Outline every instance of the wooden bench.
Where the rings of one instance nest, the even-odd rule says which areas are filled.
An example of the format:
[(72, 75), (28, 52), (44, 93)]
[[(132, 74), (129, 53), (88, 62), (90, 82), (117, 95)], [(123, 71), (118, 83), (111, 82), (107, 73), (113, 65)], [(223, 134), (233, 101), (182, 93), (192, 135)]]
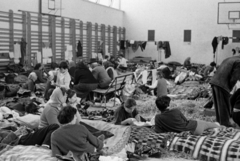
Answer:
[[(108, 94), (114, 94), (114, 98), (118, 97), (119, 98), (120, 98), (122, 89), (125, 87), (126, 82), (131, 81), (131, 83), (135, 83), (135, 78), (133, 73), (126, 73), (128, 74), (123, 74), (115, 77), (109, 85), (110, 86), (106, 89), (102, 89), (98, 88), (92, 91), (94, 93), (99, 94), (103, 96), (103, 98), (101, 102), (102, 105), (103, 101), (105, 104), (105, 108), (106, 106), (106, 101), (107, 103), (106, 96)], [(114, 101), (114, 105), (112, 106), (115, 106), (115, 98)], [(121, 99), (120, 100), (122, 103)]]

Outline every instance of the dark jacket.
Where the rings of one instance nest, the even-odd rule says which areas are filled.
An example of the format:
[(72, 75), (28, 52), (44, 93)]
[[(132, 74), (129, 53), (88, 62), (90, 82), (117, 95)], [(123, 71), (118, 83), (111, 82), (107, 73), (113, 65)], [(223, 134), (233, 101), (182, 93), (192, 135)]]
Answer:
[(45, 83), (47, 80), (43, 78), (43, 71), (41, 70), (35, 70), (32, 72), (35, 72), (38, 78), (35, 83)]
[(239, 89), (231, 96), (230, 101), (231, 107), (236, 109), (240, 110), (240, 89)]
[(212, 78), (210, 82), (210, 84), (220, 87), (230, 93), (230, 92), (233, 88), (238, 80), (240, 80), (240, 56), (233, 56), (235, 57), (230, 57), (224, 60), (221, 64), (217, 70), (215, 74)]
[(81, 63), (78, 63), (75, 71), (74, 78), (74, 85), (77, 85), (79, 83), (94, 84), (98, 84), (98, 82), (94, 77), (92, 73), (88, 68), (83, 62), (79, 62)]

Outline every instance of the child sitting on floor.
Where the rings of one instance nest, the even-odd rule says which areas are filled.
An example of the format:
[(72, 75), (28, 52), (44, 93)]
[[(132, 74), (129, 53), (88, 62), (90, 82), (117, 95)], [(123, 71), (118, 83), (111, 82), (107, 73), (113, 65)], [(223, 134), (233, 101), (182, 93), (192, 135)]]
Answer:
[(117, 125), (123, 124), (121, 125), (131, 124), (133, 120), (130, 119), (133, 118), (137, 120), (138, 121), (140, 121), (140, 115), (139, 115), (137, 110), (136, 107), (136, 101), (134, 99), (130, 98), (126, 100), (123, 105), (122, 105), (115, 111), (114, 118), (114, 123)]
[(158, 97), (155, 102), (157, 107), (161, 112), (161, 114), (157, 114), (155, 117), (155, 130), (157, 133), (168, 132), (174, 132), (181, 133), (179, 132), (189, 131), (193, 134), (196, 135), (200, 135), (202, 134), (204, 130), (212, 128), (219, 128), (220, 126), (218, 123), (208, 122), (200, 120), (189, 120), (184, 116), (180, 110), (176, 109), (168, 109), (171, 100), (170, 97), (166, 96), (161, 96), (163, 97)]

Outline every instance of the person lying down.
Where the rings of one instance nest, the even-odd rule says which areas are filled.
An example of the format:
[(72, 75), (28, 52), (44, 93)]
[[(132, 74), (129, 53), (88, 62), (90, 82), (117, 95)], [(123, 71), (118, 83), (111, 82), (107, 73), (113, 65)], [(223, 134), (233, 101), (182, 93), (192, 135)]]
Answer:
[(152, 126), (156, 133), (173, 132), (180, 133), (186, 131), (190, 131), (192, 134), (197, 135), (201, 135), (204, 131), (205, 130), (213, 128), (219, 128), (221, 127), (219, 123), (208, 122), (201, 120), (189, 120), (184, 116), (180, 110), (176, 109), (168, 109), (171, 99), (170, 97), (166, 96), (161, 96), (156, 99), (155, 103), (157, 107), (161, 112), (161, 113), (152, 118), (151, 121), (147, 121), (139, 115), (137, 110), (136, 107), (136, 101), (133, 99), (127, 99), (125, 103), (116, 110), (115, 115), (114, 123), (117, 125), (124, 125), (147, 126)]

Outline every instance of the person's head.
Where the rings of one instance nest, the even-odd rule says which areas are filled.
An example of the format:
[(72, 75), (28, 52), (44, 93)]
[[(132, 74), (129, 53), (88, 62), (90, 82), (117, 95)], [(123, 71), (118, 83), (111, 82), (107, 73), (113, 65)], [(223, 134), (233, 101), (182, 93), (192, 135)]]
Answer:
[(91, 68), (93, 69), (98, 66), (100, 65), (96, 62), (92, 62), (90, 65)]
[(38, 77), (37, 76), (35, 72), (31, 72), (28, 77), (28, 79), (32, 80), (34, 83), (36, 81)]
[(167, 106), (168, 108), (171, 100), (171, 98), (167, 96), (160, 96), (162, 97), (158, 97), (155, 102), (155, 103), (157, 107), (160, 111), (165, 111), (167, 108)]
[(108, 60), (109, 58), (109, 56), (107, 55), (105, 55), (105, 59)]
[(136, 107), (136, 101), (134, 99), (130, 98), (126, 100), (124, 104), (124, 108), (126, 112), (131, 113), (133, 112)]
[(162, 70), (158, 70), (157, 73), (157, 78), (159, 79), (164, 77)]
[(67, 124), (76, 124), (77, 120), (77, 119), (76, 115), (77, 111), (76, 109), (69, 105), (65, 106), (60, 110), (60, 111), (57, 117), (58, 120), (60, 124), (64, 125)]
[(32, 101), (33, 102), (28, 103), (25, 107), (25, 112), (29, 113), (34, 114), (38, 113), (38, 108), (40, 107), (36, 104), (38, 103), (36, 103)]
[(211, 62), (210, 65), (210, 66), (215, 67), (216, 67), (216, 63), (215, 62)]
[(77, 96), (75, 91), (70, 89), (67, 91), (67, 102), (71, 103), (75, 103), (77, 100)]
[(65, 73), (68, 69), (68, 63), (65, 61), (64, 61), (60, 63), (59, 68), (61, 73)]
[(34, 70), (40, 70), (42, 68), (42, 64), (41, 63), (37, 63), (34, 68)]
[(187, 59), (185, 60), (191, 61), (191, 57), (187, 57)]
[(69, 64), (69, 70), (71, 67), (75, 67), (76, 65), (74, 61), (71, 61)]
[(55, 70), (60, 67), (59, 66), (57, 63), (53, 62), (51, 64), (51, 68), (50, 66), (51, 70)]

